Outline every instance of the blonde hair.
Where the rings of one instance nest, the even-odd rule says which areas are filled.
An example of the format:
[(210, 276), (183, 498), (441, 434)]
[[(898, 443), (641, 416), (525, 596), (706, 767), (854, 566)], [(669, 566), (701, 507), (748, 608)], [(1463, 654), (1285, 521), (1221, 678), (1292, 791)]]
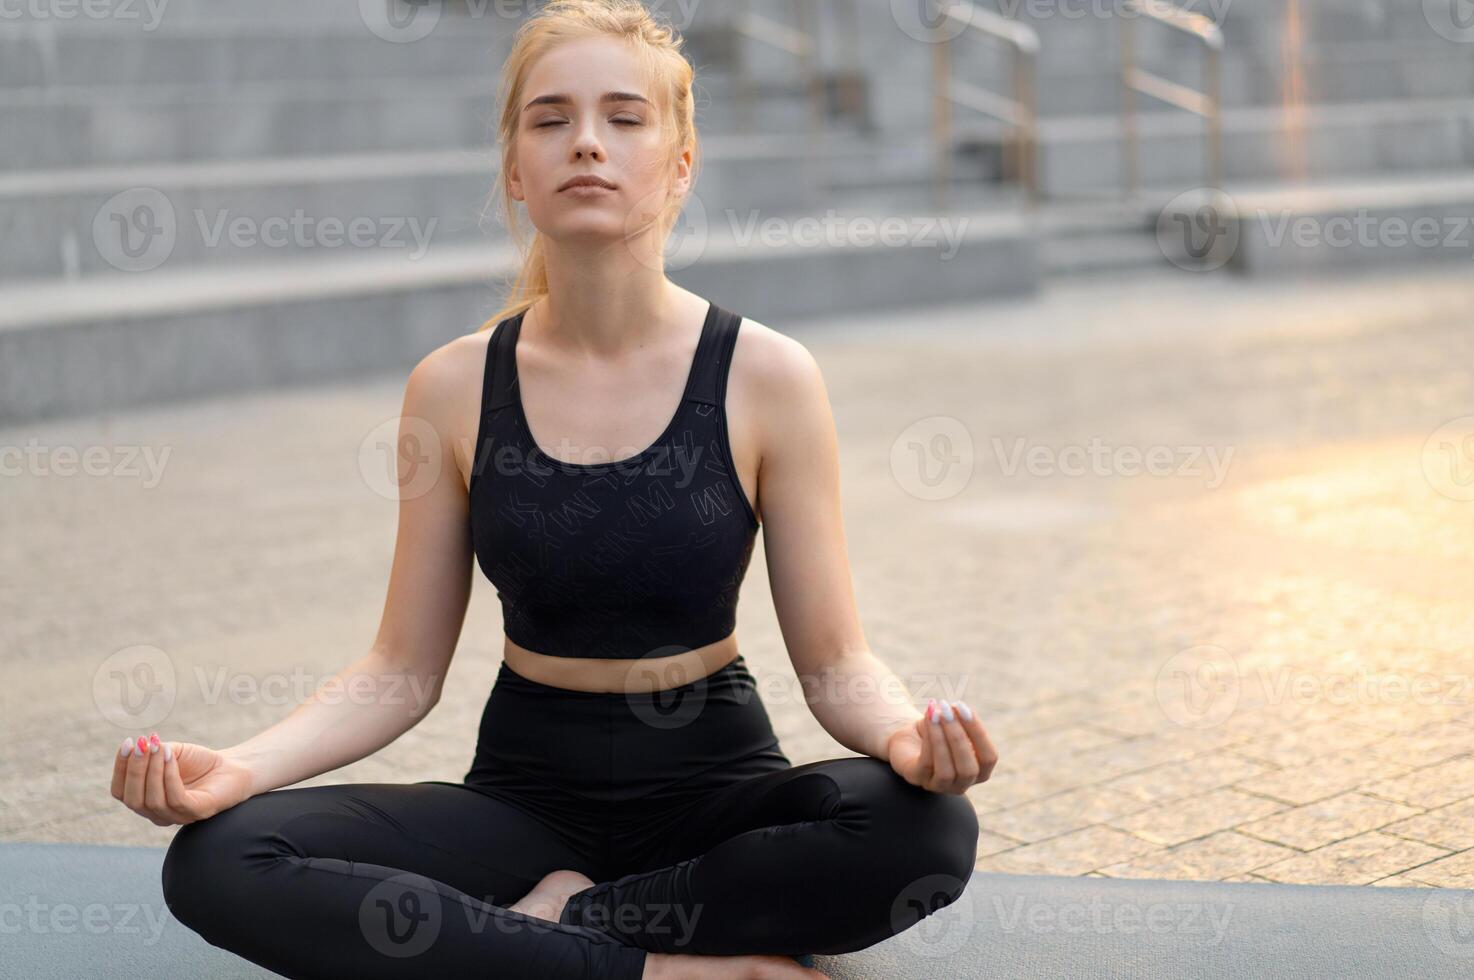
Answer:
[[(499, 86), (500, 111), (497, 136), (501, 147), (501, 165), (492, 194), (499, 204), (511, 240), (523, 257), (522, 265), (501, 308), (477, 330), (488, 330), (502, 320), (526, 310), (549, 293), (544, 237), (534, 228), (529, 243), (518, 217), (519, 210), (506, 181), (508, 165), (515, 155), (520, 110), (528, 72), (539, 57), (563, 41), (608, 35), (628, 41), (644, 66), (658, 114), (670, 164), (687, 148), (692, 152), (691, 181), (694, 186), (701, 159), (696, 137), (693, 89), (694, 68), (681, 52), (683, 40), (671, 26), (658, 20), (639, 0), (551, 0), (519, 27), (502, 71)], [(654, 218), (662, 244), (678, 218), (684, 201), (672, 196)]]

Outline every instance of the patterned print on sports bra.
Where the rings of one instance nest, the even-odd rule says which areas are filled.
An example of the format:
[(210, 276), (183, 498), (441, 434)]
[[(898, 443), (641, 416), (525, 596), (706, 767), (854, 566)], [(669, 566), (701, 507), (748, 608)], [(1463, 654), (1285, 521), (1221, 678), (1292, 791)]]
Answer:
[(532, 437), (521, 397), (515, 354), (523, 313), (498, 322), (488, 343), (479, 426), (470, 486), (471, 538), (478, 565), (498, 591), (506, 635), (524, 649), (553, 656), (616, 659), (671, 656), (721, 640), (733, 631), (738, 597), (760, 524), (737, 478), (730, 445), (725, 404), (727, 381), (741, 317), (711, 303), (678, 407), (661, 435), (640, 453), (611, 462), (572, 463), (545, 454)]

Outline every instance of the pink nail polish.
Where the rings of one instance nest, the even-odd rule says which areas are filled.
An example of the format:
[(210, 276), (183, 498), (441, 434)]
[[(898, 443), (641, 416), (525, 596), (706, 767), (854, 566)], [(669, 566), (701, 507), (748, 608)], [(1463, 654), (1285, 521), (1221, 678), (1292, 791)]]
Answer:
[(973, 720), (973, 712), (965, 702), (959, 701), (956, 704), (956, 708), (964, 721), (969, 721)]
[(139, 754), (143, 754), (147, 752), (147, 742), (143, 736), (139, 736), (137, 740), (137, 746)]

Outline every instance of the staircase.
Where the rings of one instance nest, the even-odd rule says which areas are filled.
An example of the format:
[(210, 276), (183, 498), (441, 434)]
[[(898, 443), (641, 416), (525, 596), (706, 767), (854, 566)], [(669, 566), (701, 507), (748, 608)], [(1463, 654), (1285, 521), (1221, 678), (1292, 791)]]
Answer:
[[(493, 200), (496, 74), (519, 22), (476, 0), (417, 3), (368, 0), (176, 0), (109, 7), (114, 16), (59, 18), (32, 4), (0, 22), (0, 401), (0, 423), (241, 389), (407, 370), (424, 352), (483, 323), (516, 263)], [(1141, 197), (1122, 201), (1119, 25), (1108, 17), (1027, 17), (1030, 6), (1008, 3), (1039, 35), (1039, 209), (1029, 209), (1005, 175), (1006, 127), (958, 110), (945, 200), (935, 197), (930, 46), (900, 32), (889, 5), (823, 0), (812, 79), (780, 42), (793, 32), (744, 30), (735, 5), (706, 9), (681, 29), (697, 73), (704, 167), (669, 256), (672, 279), (760, 320), (1030, 293), (1045, 276), (1113, 274), (1166, 264), (1154, 232), (1162, 204), (1205, 181), (1201, 121), (1142, 99)], [(1417, 4), (1354, 4), (1333, 0), (1234, 0), (1224, 21), (1224, 167), (1230, 187), (1331, 180), (1435, 183), (1474, 161), (1474, 45), (1442, 37)], [(1002, 50), (971, 35), (957, 40), (952, 61), (959, 80), (1001, 95), (1012, 91)], [(1140, 25), (1140, 61), (1185, 85), (1197, 85), (1198, 55), (1182, 38)], [(768, 0), (747, 5), (770, 25), (791, 27), (791, 3)], [(874, 244), (873, 227), (882, 220), (902, 230), (902, 245)], [(801, 235), (828, 222), (841, 237), (806, 243)]]

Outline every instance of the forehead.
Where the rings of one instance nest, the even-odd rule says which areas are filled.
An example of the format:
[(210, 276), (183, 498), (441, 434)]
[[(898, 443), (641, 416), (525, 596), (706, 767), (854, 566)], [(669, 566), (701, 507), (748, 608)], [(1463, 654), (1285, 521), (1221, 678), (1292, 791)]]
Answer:
[(576, 39), (560, 43), (541, 55), (529, 69), (525, 84), (525, 101), (551, 93), (564, 93), (578, 100), (593, 101), (609, 91), (630, 93), (651, 99), (649, 80), (646, 69), (630, 43), (617, 38), (604, 36)]

